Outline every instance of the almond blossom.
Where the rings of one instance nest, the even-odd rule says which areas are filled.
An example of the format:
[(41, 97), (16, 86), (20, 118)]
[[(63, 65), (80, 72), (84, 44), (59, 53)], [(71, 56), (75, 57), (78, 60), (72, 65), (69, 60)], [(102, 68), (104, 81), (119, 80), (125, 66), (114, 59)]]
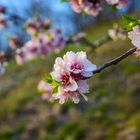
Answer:
[(51, 77), (52, 75), (53, 79), (61, 83), (61, 86), (67, 91), (76, 91), (78, 88), (78, 86), (75, 80), (71, 77), (70, 72), (66, 69), (65, 64), (63, 59), (58, 57), (55, 62), (54, 66), (54, 70), (55, 71), (51, 72)]
[(80, 13), (81, 12), (85, 12), (90, 15), (95, 16), (97, 16), (102, 9), (100, 5), (100, 0), (93, 0), (95, 1), (87, 0), (70, 0), (71, 5), (72, 3), (72, 8), (75, 12)]
[(14, 50), (15, 49), (17, 48), (18, 38), (15, 34), (14, 36), (12, 36), (9, 40), (9, 44), (10, 48)]
[(41, 94), (42, 99), (45, 100), (52, 100), (52, 96), (51, 91), (52, 93), (53, 88), (43, 80), (41, 80), (38, 85), (38, 90)]
[(119, 3), (119, 0), (106, 0), (107, 3), (111, 5), (114, 5)]
[(81, 51), (82, 52), (79, 52), (75, 53), (71, 51), (72, 52), (67, 52), (65, 56), (64, 54), (64, 62), (66, 65), (67, 70), (70, 71), (71, 74), (75, 76), (80, 76), (81, 78), (84, 77), (88, 77), (92, 76), (92, 71), (96, 69), (96, 65), (92, 64), (87, 58), (86, 53)]
[(140, 26), (139, 25), (135, 25), (137, 26), (134, 26), (132, 31), (128, 32), (128, 36), (131, 40), (132, 44), (136, 47), (137, 47), (136, 53), (135, 51), (136, 57), (138, 57), (140, 60)]
[(49, 28), (51, 24), (50, 20), (48, 19), (43, 20), (39, 17), (35, 17), (35, 18), (28, 20), (25, 26), (26, 26), (26, 30), (30, 35), (34, 36), (41, 32), (43, 32), (49, 29)]
[(79, 95), (83, 95), (82, 96), (87, 102), (88, 100), (88, 99), (86, 95), (85, 94), (85, 93), (89, 92), (89, 87), (86, 82), (85, 80), (80, 80), (82, 81), (78, 81), (78, 89), (74, 91), (67, 91), (63, 88), (60, 86), (58, 89), (58, 93), (53, 95), (54, 99), (59, 99), (59, 103), (62, 104), (66, 102), (67, 101), (69, 100), (67, 99), (71, 99), (75, 104), (79, 103), (80, 99)]
[[(16, 50), (16, 54), (15, 59), (16, 57), (17, 64), (23, 64), (23, 63), (34, 59), (40, 56), (44, 56), (48, 54), (48, 53), (52, 51), (59, 52), (59, 50), (63, 48), (65, 46), (66, 42), (66, 40), (64, 36), (62, 35), (61, 30), (57, 29), (53, 29), (49, 30), (49, 31), (45, 33), (41, 33), (37, 36), (39, 37), (34, 37), (23, 45), (21, 48)], [(12, 45), (14, 44), (9, 44)], [(13, 43), (12, 41), (11, 43)]]
[(132, 31), (128, 32), (128, 36), (131, 40), (132, 43), (135, 47), (140, 48), (140, 26), (139, 25), (135, 25), (137, 26), (134, 26)]
[(116, 8), (120, 8), (119, 9), (127, 6), (128, 4), (128, 0), (106, 0), (106, 2), (110, 5), (116, 5), (118, 7)]
[(96, 68), (96, 65), (92, 64), (87, 58), (86, 53), (81, 51), (82, 52), (73, 53), (75, 52), (70, 51), (65, 54), (63, 58), (58, 57), (55, 61), (53, 72), (51, 72), (52, 79), (60, 83), (58, 88), (58, 92), (57, 93), (53, 95), (54, 99), (59, 99), (59, 103), (63, 104), (64, 103), (69, 99), (70, 99), (75, 103), (79, 103), (80, 99), (80, 95), (87, 101), (88, 99), (86, 95), (84, 94), (87, 93), (89, 91), (89, 87), (85, 80), (82, 80), (86, 77), (91, 77), (93, 72)]
[(125, 40), (126, 38), (126, 34), (124, 30), (117, 25), (119, 24), (114, 24), (113, 27), (113, 29), (109, 29), (108, 32), (109, 37), (115, 41), (117, 41), (119, 39)]
[(17, 64), (21, 65), (22, 64), (25, 62), (33, 59), (36, 58), (39, 52), (39, 46), (40, 48), (39, 44), (40, 45), (37, 41), (33, 40), (35, 41), (29, 41), (26, 43), (24, 45), (21, 49), (17, 49), (16, 51), (16, 55), (15, 56)]

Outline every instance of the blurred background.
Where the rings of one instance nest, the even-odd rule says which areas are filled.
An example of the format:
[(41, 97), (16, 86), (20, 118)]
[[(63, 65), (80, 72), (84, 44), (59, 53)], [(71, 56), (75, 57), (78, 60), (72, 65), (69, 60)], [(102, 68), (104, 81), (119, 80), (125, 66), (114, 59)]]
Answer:
[[(116, 66), (111, 67), (98, 74), (94, 75), (88, 82), (90, 86), (90, 93), (88, 93), (89, 101), (85, 102), (83, 99), (77, 106), (70, 101), (63, 105), (59, 105), (58, 101), (54, 102), (50, 102), (42, 99), (40, 94), (38, 94), (37, 87), (38, 83), (46, 73), (49, 73), (52, 69), (56, 57), (61, 56), (68, 51), (86, 51), (90, 60), (98, 66), (119, 55), (132, 47), (133, 47), (129, 40), (119, 40), (117, 41), (110, 41), (96, 49), (84, 45), (70, 44), (66, 45), (59, 53), (52, 52), (48, 53), (45, 57), (37, 58), (22, 65), (17, 65), (14, 59), (11, 60), (6, 68), (5, 74), (0, 77), (0, 140), (140, 140), (140, 65), (140, 61), (133, 55), (129, 57)], [(134, 15), (135, 17), (140, 18), (140, 0), (130, 0), (127, 7), (118, 11), (114, 11), (111, 7), (105, 5), (105, 9), (97, 17), (85, 16), (73, 12), (69, 3), (62, 3), (58, 0), (12, 0), (0, 0), (0, 4), (6, 7), (5, 17), (8, 21), (8, 26), (5, 28), (0, 30), (0, 52), (9, 52), (9, 38), (17, 34), (21, 46), (26, 42), (32, 38), (25, 30), (25, 26), (26, 21), (36, 16), (43, 18), (41, 19), (49, 18), (52, 24), (50, 28), (60, 28), (64, 36), (68, 38), (79, 32), (86, 32), (88, 40), (95, 41), (105, 36), (107, 32), (115, 22), (122, 24), (121, 15), (124, 14)]]

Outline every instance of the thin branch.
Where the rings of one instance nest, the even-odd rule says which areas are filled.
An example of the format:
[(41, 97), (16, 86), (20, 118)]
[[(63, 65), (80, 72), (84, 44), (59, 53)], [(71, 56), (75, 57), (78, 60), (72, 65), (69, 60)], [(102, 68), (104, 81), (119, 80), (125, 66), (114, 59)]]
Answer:
[[(89, 41), (86, 37), (82, 37), (78, 42), (78, 44), (88, 46), (94, 48), (94, 49), (104, 44), (105, 43), (106, 43), (112, 40), (109, 36), (108, 34), (106, 35), (100, 39), (94, 42)], [(67, 44), (76, 43), (76, 41), (72, 39), (69, 39), (67, 42)]]
[(137, 48), (135, 47), (136, 48), (132, 48), (123, 54), (112, 60), (111, 60), (108, 62), (100, 66), (100, 67), (93, 71), (93, 75), (94, 74), (98, 73), (110, 66), (118, 64), (119, 62), (126, 58), (130, 55), (134, 53), (135, 52)]

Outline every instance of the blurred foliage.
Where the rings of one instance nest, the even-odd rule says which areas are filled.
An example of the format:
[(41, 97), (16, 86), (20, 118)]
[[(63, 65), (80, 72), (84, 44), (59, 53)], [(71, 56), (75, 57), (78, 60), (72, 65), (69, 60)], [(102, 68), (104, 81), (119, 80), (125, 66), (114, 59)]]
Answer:
[[(83, 100), (77, 105), (70, 102), (60, 106), (57, 101), (54, 103), (50, 103), (46, 101), (42, 101), (39, 94), (37, 94), (37, 84), (45, 74), (50, 72), (56, 57), (62, 55), (67, 51), (71, 50), (75, 51), (82, 50), (87, 52), (90, 60), (98, 65), (98, 66), (120, 54), (132, 47), (130, 41), (122, 41), (118, 40), (117, 42), (110, 42), (94, 50), (91, 48), (84, 46), (70, 45), (64, 48), (64, 50), (59, 54), (50, 53), (46, 58), (41, 58), (25, 64), (22, 66), (17, 66), (14, 60), (12, 61), (7, 68), (7, 72), (0, 80), (0, 100), (1, 104), (0, 109), (0, 140), (83, 140), (140, 140), (140, 90), (140, 63), (133, 55), (126, 59), (116, 66), (113, 66), (94, 76), (88, 81), (90, 88), (89, 99), (88, 103)], [(112, 23), (103, 23), (94, 27), (90, 27), (87, 31), (87, 34), (90, 40), (95, 40), (103, 36)]]

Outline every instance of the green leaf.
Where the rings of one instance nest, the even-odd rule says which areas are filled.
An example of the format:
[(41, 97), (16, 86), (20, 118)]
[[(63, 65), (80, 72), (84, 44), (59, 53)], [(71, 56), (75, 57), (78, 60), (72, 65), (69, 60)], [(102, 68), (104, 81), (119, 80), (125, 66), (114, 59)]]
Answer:
[(61, 0), (62, 4), (64, 2), (68, 2), (68, 0)]
[(140, 24), (139, 20), (138, 20), (133, 17), (125, 15), (122, 16), (124, 17), (122, 17), (124, 21), (125, 21), (123, 26), (125, 26), (123, 28), (128, 31), (131, 31), (134, 26), (139, 25), (140, 25)]
[(44, 79), (47, 83), (51, 84), (53, 81), (52, 76), (50, 75), (46, 76), (45, 75)]
[(58, 92), (58, 87), (60, 86), (57, 86), (53, 89), (52, 94), (54, 94)]
[(134, 22), (139, 21), (134, 18), (135, 17), (130, 16), (124, 15), (121, 17), (128, 22)]
[(53, 80), (53, 83), (52, 81), (51, 86), (59, 86), (60, 84), (60, 82)]
[(44, 77), (44, 80), (49, 84), (54, 87), (61, 85), (59, 84), (61, 83), (53, 79), (51, 75), (48, 75)]

